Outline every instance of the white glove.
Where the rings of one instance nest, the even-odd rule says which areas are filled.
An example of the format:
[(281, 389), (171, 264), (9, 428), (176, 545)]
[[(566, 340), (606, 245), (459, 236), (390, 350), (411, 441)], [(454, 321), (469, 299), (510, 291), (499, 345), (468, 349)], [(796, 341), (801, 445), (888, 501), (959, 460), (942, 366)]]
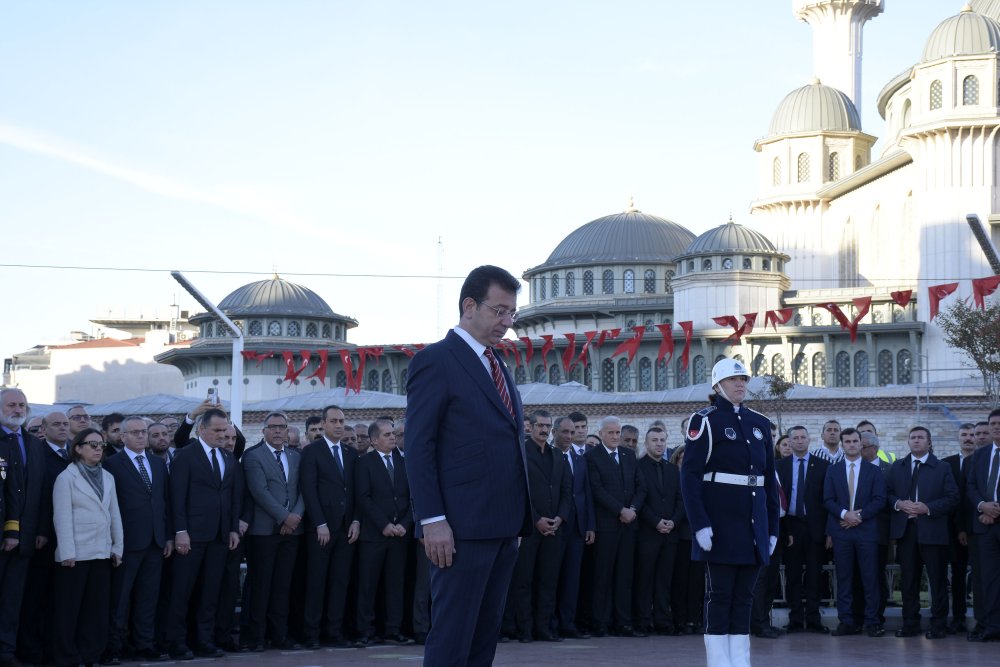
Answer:
[(770, 536), (769, 541), (769, 556), (773, 555), (776, 547), (777, 541), (777, 536)]
[(706, 527), (697, 531), (695, 535), (697, 541), (702, 550), (706, 552), (712, 550), (712, 540), (713, 532), (711, 527)]

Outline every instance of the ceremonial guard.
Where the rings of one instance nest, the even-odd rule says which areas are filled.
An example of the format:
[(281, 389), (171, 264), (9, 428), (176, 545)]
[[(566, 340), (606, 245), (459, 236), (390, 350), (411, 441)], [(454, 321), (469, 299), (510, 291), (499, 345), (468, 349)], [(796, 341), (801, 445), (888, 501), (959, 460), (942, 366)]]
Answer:
[(750, 619), (754, 585), (761, 567), (766, 566), (777, 542), (779, 506), (774, 465), (774, 451), (768, 418), (742, 405), (750, 375), (743, 362), (724, 358), (713, 366), (711, 405), (691, 416), (686, 435), (684, 461), (681, 471), (683, 497), (692, 533), (692, 559), (706, 562), (706, 588), (705, 643), (709, 667), (749, 667)]

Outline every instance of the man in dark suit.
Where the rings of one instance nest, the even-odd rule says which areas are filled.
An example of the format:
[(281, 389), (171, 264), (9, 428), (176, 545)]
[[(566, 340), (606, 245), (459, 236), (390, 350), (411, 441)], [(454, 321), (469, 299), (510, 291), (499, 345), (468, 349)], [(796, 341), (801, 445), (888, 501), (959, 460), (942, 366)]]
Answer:
[[(785, 522), (792, 543), (784, 548), (787, 599), (789, 607), (789, 622), (785, 629), (790, 633), (806, 630), (821, 633), (830, 632), (822, 623), (819, 610), (820, 598), (820, 575), (826, 547), (826, 510), (823, 504), (823, 488), (829, 461), (810, 454), (808, 430), (802, 426), (795, 426), (788, 431), (792, 455), (781, 459), (775, 465), (780, 484), (788, 495), (789, 507)], [(803, 607), (803, 571), (805, 603)]]
[[(861, 458), (861, 438), (856, 429), (848, 427), (840, 432), (840, 449), (844, 456), (826, 471), (824, 489), (824, 504), (827, 510), (827, 533), (832, 539), (837, 581), (837, 603), (839, 624), (832, 634), (839, 636), (859, 634), (863, 626), (869, 637), (878, 637), (884, 634), (878, 615), (879, 588), (877, 515), (886, 503), (886, 488), (881, 472)], [(860, 572), (865, 602), (863, 619), (854, 617), (852, 606), (854, 571)]]
[(589, 634), (581, 631), (576, 621), (581, 584), (581, 568), (585, 545), (593, 544), (595, 537), (594, 510), (593, 499), (587, 474), (587, 463), (580, 452), (586, 449), (581, 438), (578, 450), (573, 441), (577, 429), (572, 417), (558, 417), (554, 422), (554, 445), (566, 460), (569, 472), (572, 477), (572, 502), (565, 528), (566, 545), (559, 576), (557, 611), (557, 630), (561, 636), (568, 638), (589, 638)]
[[(34, 541), (34, 531), (29, 525), (30, 534), (22, 534), (22, 519), (27, 518), (37, 525), (37, 508), (26, 507), (26, 483), (29, 465), (35, 464), (41, 472), (37, 454), (31, 453), (41, 445), (23, 426), (28, 419), (29, 409), (25, 394), (17, 388), (0, 389), (0, 519), (2, 519), (3, 541), (0, 551), (0, 658), (0, 664), (13, 664), (25, 572), (29, 558), (22, 553), (21, 545), (24, 540)], [(35, 496), (36, 503), (41, 500)]]
[(983, 596), (979, 604), (983, 627), (968, 634), (969, 641), (1000, 641), (1000, 505), (998, 493), (998, 482), (1000, 475), (1000, 410), (993, 410), (989, 416), (989, 425), (994, 442), (978, 449), (969, 461), (966, 473), (966, 493), (968, 501), (975, 513), (971, 526), (976, 536), (975, 545), (979, 550)]
[(595, 572), (593, 584), (594, 636), (605, 636), (611, 627), (613, 610), (614, 632), (620, 636), (646, 636), (645, 632), (632, 626), (632, 583), (638, 512), (642, 509), (646, 494), (643, 477), (638, 474), (635, 456), (630, 449), (619, 447), (621, 424), (619, 418), (610, 416), (601, 419), (598, 434), (603, 444), (590, 449), (585, 455), (588, 465), (588, 475), (594, 500), (596, 533), (595, 546)]
[(425, 649), (425, 665), (489, 665), (495, 654), (505, 599), (516, 559), (518, 534), (528, 534), (531, 524), (523, 436), (523, 418), (520, 398), (512, 378), (494, 350), (516, 318), (516, 296), (521, 283), (507, 271), (491, 265), (474, 268), (463, 284), (459, 298), (460, 322), (444, 339), (418, 352), (410, 362), (407, 382), (406, 463), (417, 530), (431, 563), (432, 626)]
[(295, 650), (302, 648), (288, 637), (289, 594), (293, 566), (296, 559), (299, 537), (304, 532), (301, 523), (304, 512), (304, 501), (299, 492), (300, 456), (298, 451), (285, 446), (288, 423), (286, 414), (272, 411), (264, 419), (264, 445), (247, 450), (242, 461), (244, 476), (253, 508), (247, 531), (248, 566), (251, 579), (250, 613), (248, 637), (241, 637), (242, 643), (254, 651), (263, 651), (268, 628), (273, 647), (283, 650)]
[(301, 492), (306, 506), (307, 572), (308, 587), (306, 591), (303, 634), (306, 648), (313, 649), (319, 648), (321, 635), (320, 624), (325, 615), (326, 623), (324, 639), (333, 647), (344, 648), (351, 646), (344, 636), (344, 613), (356, 541), (360, 533), (360, 524), (355, 511), (355, 468), (358, 458), (356, 449), (342, 445), (345, 415), (339, 407), (330, 405), (323, 410), (324, 435), (304, 449), (301, 467)]
[(931, 435), (927, 428), (919, 426), (911, 428), (908, 437), (910, 454), (896, 461), (890, 471), (887, 481), (889, 506), (893, 509), (889, 536), (897, 541), (897, 555), (900, 565), (903, 627), (896, 632), (897, 638), (920, 635), (921, 627), (919, 596), (922, 570), (926, 566), (931, 598), (931, 626), (925, 635), (929, 640), (947, 637), (948, 600), (947, 595), (947, 549), (949, 541), (949, 516), (958, 504), (958, 489), (949, 466), (943, 463), (930, 453)]
[(166, 639), (170, 644), (171, 658), (186, 660), (194, 658), (186, 642), (188, 611), (196, 584), (200, 582), (195, 622), (196, 634), (195, 653), (202, 657), (220, 657), (225, 654), (213, 643), (215, 618), (220, 586), (228, 551), (237, 548), (240, 541), (239, 526), (243, 489), (242, 471), (233, 454), (222, 447), (226, 432), (230, 425), (227, 415), (216, 407), (202, 413), (197, 430), (198, 440), (179, 451), (172, 463), (170, 475), (170, 497), (175, 546), (171, 599), (166, 624)]
[(357, 626), (359, 635), (357, 646), (365, 647), (373, 640), (376, 602), (381, 582), (385, 603), (385, 640), (397, 644), (408, 644), (412, 641), (401, 632), (404, 613), (404, 582), (407, 556), (413, 537), (413, 517), (410, 508), (410, 494), (403, 457), (395, 446), (394, 425), (390, 419), (376, 419), (369, 427), (369, 442), (374, 448), (359, 459), (356, 469), (356, 500), (361, 521), (359, 553)]
[(174, 545), (168, 526), (168, 475), (165, 463), (159, 457), (148, 455), (146, 421), (138, 417), (128, 417), (121, 421), (123, 450), (104, 460), (104, 468), (114, 477), (125, 542), (121, 566), (113, 570), (111, 585), (111, 616), (110, 633), (105, 663), (119, 665), (129, 637), (129, 617), (131, 611), (132, 629), (131, 641), (134, 657), (144, 661), (164, 659), (168, 657), (154, 649), (154, 625), (164, 560), (172, 555)]
[[(197, 438), (193, 438), (191, 435), (198, 418), (211, 409), (223, 409), (210, 397), (204, 401), (188, 414), (184, 418), (183, 422), (179, 424), (173, 435), (173, 441), (175, 449), (172, 453), (169, 449), (167, 453), (168, 467), (177, 451), (189, 444), (197, 442)], [(246, 439), (238, 427), (231, 424), (231, 428), (235, 430), (235, 445), (230, 449), (237, 460), (241, 460), (246, 447)]]
[(672, 578), (678, 539), (677, 528), (685, 516), (678, 468), (663, 458), (666, 448), (666, 430), (653, 426), (645, 435), (645, 455), (636, 462), (644, 481), (646, 496), (639, 513), (635, 588), (636, 628), (645, 632), (653, 630), (658, 634), (671, 636), (674, 632), (673, 620), (670, 608)]
[[(878, 574), (879, 590), (878, 623), (885, 628), (885, 610), (889, 597), (888, 581), (885, 574), (888, 561), (890, 540), (889, 529), (892, 510), (887, 501), (876, 516), (876, 530), (878, 537)], [(879, 456), (880, 442), (874, 430), (858, 431), (861, 439), (861, 456), (863, 460), (879, 469), (885, 481), (893, 464)], [(853, 609), (855, 618), (864, 619), (864, 592), (856, 569), (856, 574), (853, 595)]]
[(547, 410), (537, 410), (530, 415), (531, 430), (525, 446), (534, 530), (521, 540), (504, 615), (504, 633), (509, 636), (517, 636), (522, 643), (531, 642), (535, 638), (544, 641), (561, 641), (562, 637), (552, 631), (551, 626), (555, 611), (559, 571), (565, 547), (566, 522), (570, 515), (572, 504), (572, 480), (568, 465), (561, 453), (547, 443), (552, 427), (552, 416)]
[(959, 452), (941, 460), (950, 466), (959, 492), (959, 501), (950, 518), (950, 541), (949, 548), (951, 576), (951, 597), (952, 621), (948, 627), (949, 633), (966, 633), (967, 597), (966, 577), (969, 565), (969, 534), (971, 530), (972, 511), (966, 499), (965, 465), (971, 461), (970, 457), (976, 451), (975, 436), (975, 425), (971, 423), (961, 424), (958, 430)]

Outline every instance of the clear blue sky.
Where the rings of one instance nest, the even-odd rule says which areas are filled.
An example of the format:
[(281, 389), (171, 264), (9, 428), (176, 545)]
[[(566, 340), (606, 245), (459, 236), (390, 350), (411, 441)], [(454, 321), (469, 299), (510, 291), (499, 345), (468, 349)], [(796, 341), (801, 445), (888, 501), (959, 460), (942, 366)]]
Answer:
[[(630, 193), (641, 210), (674, 220), (698, 233), (733, 218), (748, 223), (748, 205), (755, 195), (757, 155), (752, 148), (784, 95), (811, 80), (811, 28), (793, 19), (790, 0), (700, 2), (563, 0), (501, 2), (323, 1), (2, 2), (0, 14), (0, 212), (5, 264), (182, 269), (216, 303), (238, 286), (265, 276), (194, 273), (202, 270), (277, 272), (318, 292), (337, 311), (361, 320), (348, 339), (357, 343), (429, 342), (438, 334), (437, 282), (432, 279), (305, 277), (294, 273), (437, 274), (437, 239), (443, 238), (443, 272), (454, 277), (481, 263), (499, 264), (517, 274), (542, 262), (563, 236), (592, 219), (623, 210)], [(86, 321), (111, 307), (167, 306), (181, 290), (168, 274), (3, 267), (5, 323), (0, 330), (0, 358), (91, 325)], [(888, 0), (886, 12), (865, 28), (864, 130), (879, 136), (884, 128), (873, 103), (888, 79), (916, 61), (933, 26), (962, 7), (959, 0)], [(454, 324), (459, 281), (446, 280), (442, 325)]]

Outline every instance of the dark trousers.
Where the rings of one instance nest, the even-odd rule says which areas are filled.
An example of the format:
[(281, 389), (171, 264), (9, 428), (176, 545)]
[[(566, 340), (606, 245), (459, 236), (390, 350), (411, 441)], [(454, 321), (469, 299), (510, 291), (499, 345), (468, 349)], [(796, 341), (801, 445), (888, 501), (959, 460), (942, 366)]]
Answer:
[(277, 644), (284, 643), (288, 637), (288, 610), (291, 581), (298, 546), (297, 535), (255, 535), (248, 538), (249, 575), (252, 580), (252, 591), (249, 637), (240, 639), (249, 644), (263, 644), (270, 630), (270, 637)]
[(559, 575), (559, 582), (557, 590), (557, 618), (558, 630), (563, 631), (578, 630), (576, 620), (581, 580), (581, 568), (585, 543), (584, 537), (580, 535), (573, 526), (566, 536), (564, 553)]
[(23, 594), (25, 586), (25, 582), (30, 562), (30, 557), (21, 554), (18, 549), (9, 552), (0, 550), (0, 660), (9, 660), (14, 657), (17, 642)]
[[(878, 544), (874, 541), (862, 541), (844, 537), (834, 539), (833, 548), (837, 588), (837, 606), (839, 622), (851, 625), (879, 625), (879, 605), (880, 589), (878, 583)], [(856, 573), (860, 579), (863, 592), (864, 604), (863, 615), (859, 619), (854, 612), (855, 579)]]
[(973, 597), (973, 613), (977, 627), (981, 627), (984, 622), (985, 617), (984, 602), (984, 594), (982, 576), (982, 561), (981, 559), (982, 547), (979, 545), (983, 534), (969, 533), (969, 556), (971, 571), (971, 581)]
[(220, 587), (228, 551), (228, 543), (217, 540), (209, 542), (192, 542), (189, 554), (181, 555), (175, 552), (172, 558), (172, 583), (171, 598), (167, 618), (165, 640), (175, 646), (187, 645), (188, 612), (193, 594), (197, 588), (195, 623), (195, 636), (197, 645), (209, 645), (213, 643), (215, 619)]
[(969, 558), (969, 548), (955, 539), (950, 546), (951, 592), (951, 600), (952, 618), (957, 623), (964, 623), (967, 613), (967, 592), (966, 577), (968, 572)]
[(330, 540), (326, 545), (320, 546), (313, 531), (309, 531), (307, 539), (307, 577), (309, 584), (306, 593), (304, 621), (305, 625), (304, 635), (307, 641), (318, 641), (321, 635), (320, 626), (325, 614), (326, 621), (325, 636), (331, 638), (342, 638), (344, 634), (344, 615), (355, 545), (348, 542), (346, 529), (341, 528), (330, 530)]
[(288, 624), (290, 636), (300, 641), (304, 640), (304, 614), (307, 579), (307, 547), (306, 543), (307, 535), (296, 535), (297, 547), (295, 563), (293, 568), (289, 598), (289, 609)]
[(913, 520), (909, 521), (902, 538), (897, 541), (897, 551), (901, 572), (902, 615), (904, 629), (919, 629), (921, 622), (919, 596), (922, 570), (926, 567), (931, 599), (931, 628), (944, 630), (948, 613), (947, 574), (947, 545), (919, 544), (917, 540), (917, 530)]
[(632, 626), (632, 585), (636, 536), (635, 531), (624, 527), (617, 530), (597, 532), (595, 543), (595, 570), (593, 582), (593, 615), (595, 628), (606, 629), (611, 626), (613, 609), (614, 627)]
[(593, 614), (593, 585), (595, 570), (595, 557), (596, 551), (595, 544), (584, 545), (580, 569), (580, 585), (578, 594), (577, 615), (578, 629), (585, 630), (589, 628), (593, 628), (596, 624)]
[(692, 624), (698, 626), (702, 625), (705, 596), (705, 564), (701, 561), (695, 561), (691, 559), (692, 547), (691, 540), (680, 539), (678, 545), (675, 562), (672, 591), (674, 620), (677, 625), (682, 625)]
[(427, 634), (430, 628), (430, 574), (431, 564), (426, 555), (423, 543), (419, 541), (413, 541), (415, 557), (414, 579), (412, 613), (413, 632)]
[(153, 649), (155, 619), (164, 559), (162, 549), (154, 544), (145, 550), (125, 551), (120, 567), (113, 569), (111, 579), (111, 629), (108, 652), (120, 656), (129, 637), (129, 620), (131, 616), (131, 638), (133, 647), (137, 649)]
[(551, 632), (551, 623), (555, 613), (559, 571), (565, 547), (564, 535), (543, 536), (535, 530), (530, 536), (523, 538), (519, 546), (516, 564), (509, 589), (503, 624), (508, 634), (514, 634), (514, 628), (523, 635), (531, 635), (533, 631), (544, 633)]
[(374, 633), (376, 602), (381, 582), (385, 603), (385, 635), (399, 635), (404, 615), (403, 600), (406, 557), (411, 541), (409, 537), (393, 537), (378, 541), (364, 541), (359, 544), (358, 563), (359, 567), (357, 613), (357, 630), (361, 637), (372, 637)]
[(789, 534), (793, 539), (793, 544), (785, 548), (783, 559), (785, 566), (787, 600), (789, 608), (789, 624), (793, 626), (802, 626), (807, 623), (818, 625), (821, 621), (820, 610), (820, 576), (825, 556), (825, 546), (823, 542), (815, 542), (810, 538), (807, 524), (804, 519), (788, 516), (786, 522)]
[[(234, 642), (234, 630), (238, 630), (239, 623), (235, 612), (237, 602), (240, 597), (241, 567), (245, 555), (247, 538), (243, 537), (236, 548), (227, 552), (222, 579), (220, 583), (214, 630), (214, 642), (217, 646), (230, 645)], [(241, 600), (241, 606), (250, 605), (250, 599)]]
[(51, 541), (44, 547), (37, 550), (31, 557), (28, 566), (24, 592), (22, 598), (20, 624), (18, 629), (17, 656), (22, 662), (29, 664), (44, 664), (52, 662), (52, 635), (53, 581), (57, 565), (54, 559), (54, 547)]
[(657, 629), (672, 629), (673, 617), (671, 610), (671, 591), (677, 542), (666, 539), (666, 536), (651, 536), (637, 541), (636, 576), (634, 591), (635, 607), (635, 623), (638, 628), (647, 629), (652, 625)]
[(52, 619), (53, 660), (56, 667), (75, 667), (80, 664), (93, 664), (99, 662), (107, 644), (110, 609), (111, 559), (99, 560), (77, 561), (73, 567), (60, 566), (55, 572), (53, 587), (58, 604), (54, 605)]
[(982, 570), (983, 596), (982, 606), (983, 612), (983, 624), (986, 631), (995, 634), (1000, 633), (1000, 524), (993, 524), (987, 528), (986, 532), (977, 535), (977, 544), (980, 550), (980, 561), (983, 565)]
[[(889, 548), (887, 544), (878, 544), (876, 549), (877, 557), (877, 576), (878, 594), (876, 620), (879, 625), (885, 625), (885, 610), (889, 596), (888, 583), (886, 576), (886, 570)], [(855, 563), (854, 575), (852, 583), (852, 614), (856, 625), (864, 624), (866, 600), (860, 570)]]
[(761, 567), (757, 565), (734, 565), (707, 562), (705, 566), (706, 575), (705, 598), (705, 633), (713, 635), (748, 635), (750, 630), (750, 618), (753, 599), (753, 590)]
[(774, 600), (780, 589), (780, 571), (783, 554), (782, 545), (787, 543), (787, 536), (782, 529), (775, 550), (769, 560), (769, 565), (762, 569), (754, 588), (754, 597), (751, 615), (751, 632), (757, 632), (772, 626), (771, 615)]
[(427, 667), (485, 667), (493, 664), (506, 596), (517, 558), (517, 538), (489, 540), (456, 540), (452, 567), (442, 568), (431, 565), (432, 623), (425, 647), (423, 664)]

